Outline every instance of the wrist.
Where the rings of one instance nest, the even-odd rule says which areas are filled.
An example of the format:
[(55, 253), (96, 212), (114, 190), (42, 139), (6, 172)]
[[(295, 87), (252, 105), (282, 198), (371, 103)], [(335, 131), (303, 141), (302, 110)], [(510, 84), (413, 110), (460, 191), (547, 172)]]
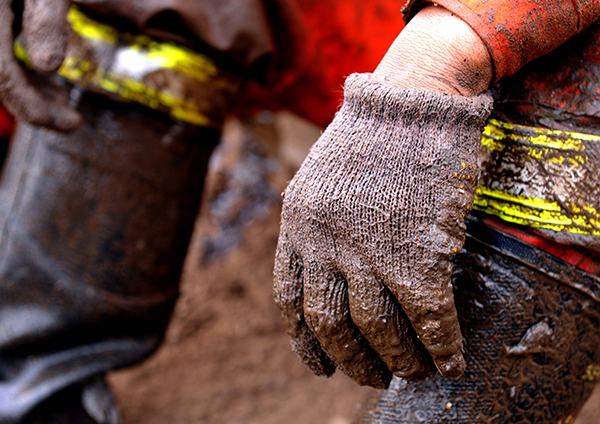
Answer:
[(392, 45), (372, 75), (378, 82), (402, 88), (412, 88), (443, 92), (456, 95), (473, 96), (485, 92), (491, 83), (493, 76), (493, 67), (491, 58), (486, 46), (479, 36), (466, 23), (446, 9), (432, 5), (424, 8), (413, 18)]

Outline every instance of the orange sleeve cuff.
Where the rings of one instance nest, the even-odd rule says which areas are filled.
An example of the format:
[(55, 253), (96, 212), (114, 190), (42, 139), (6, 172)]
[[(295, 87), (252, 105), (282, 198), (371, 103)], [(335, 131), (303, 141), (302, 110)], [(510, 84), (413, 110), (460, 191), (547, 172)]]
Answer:
[[(553, 50), (561, 44), (587, 27), (600, 18), (600, 0), (435, 0), (435, 4), (442, 6), (455, 14), (472, 27), (485, 43), (492, 58), (494, 69), (494, 81), (513, 74), (529, 62)], [(430, 0), (413, 0), (408, 2), (404, 12), (405, 19), (409, 20), (419, 9), (421, 5), (433, 2)]]

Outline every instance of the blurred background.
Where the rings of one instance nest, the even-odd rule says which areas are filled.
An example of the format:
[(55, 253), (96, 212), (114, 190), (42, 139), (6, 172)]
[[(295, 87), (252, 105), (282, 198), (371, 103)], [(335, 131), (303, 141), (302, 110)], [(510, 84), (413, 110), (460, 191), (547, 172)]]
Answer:
[(280, 194), (322, 130), (289, 113), (261, 112), (251, 119), (242, 121), (233, 119), (227, 123), (223, 139), (212, 158), (202, 211), (197, 222), (181, 286), (182, 292), (164, 343), (158, 353), (140, 366), (111, 374), (109, 378), (128, 424), (251, 423), (261, 424), (296, 423), (350, 424), (364, 396), (376, 390), (360, 387), (338, 372), (330, 379), (315, 376), (303, 365), (292, 351), (278, 311), (272, 299), (272, 277), (273, 259), (279, 228)]

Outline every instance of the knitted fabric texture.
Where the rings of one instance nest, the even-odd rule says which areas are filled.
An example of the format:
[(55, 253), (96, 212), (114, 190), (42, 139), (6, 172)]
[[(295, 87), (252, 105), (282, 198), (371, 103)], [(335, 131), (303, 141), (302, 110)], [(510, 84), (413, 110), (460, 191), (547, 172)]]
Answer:
[(315, 145), (285, 192), (275, 269), (274, 298), (281, 311), (293, 348), (307, 365), (318, 374), (330, 375), (336, 366), (359, 383), (376, 387), (387, 387), (393, 373), (407, 379), (419, 379), (431, 374), (431, 360), (444, 376), (460, 376), (465, 368), (462, 352), (462, 339), (455, 309), (450, 278), (452, 267), (450, 260), (463, 246), (465, 229), (464, 220), (470, 211), (478, 176), (480, 135), (492, 106), (489, 96), (465, 97), (385, 86), (373, 81), (370, 74), (354, 74), (347, 79), (343, 107)]

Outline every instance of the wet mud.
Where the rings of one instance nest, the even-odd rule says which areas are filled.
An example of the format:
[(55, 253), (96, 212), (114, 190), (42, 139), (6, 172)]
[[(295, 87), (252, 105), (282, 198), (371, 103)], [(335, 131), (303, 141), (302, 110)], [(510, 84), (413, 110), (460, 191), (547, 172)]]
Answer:
[[(110, 379), (128, 424), (246, 423), (251, 424), (350, 424), (364, 395), (376, 390), (360, 386), (340, 373), (328, 379), (315, 376), (293, 353), (279, 313), (272, 299), (272, 270), (279, 225), (281, 196), (277, 196), (275, 205), (263, 215), (244, 223), (238, 244), (231, 245), (208, 262), (202, 262), (207, 242), (221, 244), (222, 207), (210, 208), (211, 201), (221, 205), (220, 197), (226, 193), (236, 200), (226, 216), (236, 216), (235, 204), (249, 204), (269, 196), (271, 190), (281, 193), (306, 152), (297, 148), (304, 143), (308, 147), (318, 136), (321, 131), (286, 115), (284, 119), (276, 119), (277, 140), (273, 128), (263, 131), (265, 124), (248, 126), (239, 122), (229, 122), (226, 127), (221, 153), (211, 163), (211, 169), (207, 177), (203, 211), (197, 222), (182, 281), (182, 292), (164, 343), (158, 353), (147, 361), (135, 367), (112, 373)], [(262, 150), (277, 166), (269, 176), (270, 190), (253, 199), (253, 190), (242, 190), (236, 175), (247, 165), (253, 166), (253, 150), (248, 151), (245, 140), (259, 138)]]
[[(110, 379), (128, 424), (246, 423), (251, 424), (349, 424), (353, 420), (359, 406), (364, 410), (370, 410), (368, 400), (377, 400), (379, 391), (358, 385), (340, 373), (328, 379), (315, 376), (292, 352), (277, 309), (272, 301), (271, 276), (275, 246), (279, 225), (279, 210), (272, 210), (265, 218), (247, 224), (239, 245), (214, 262), (200, 267), (204, 241), (217, 236), (209, 208), (205, 208), (197, 223), (182, 282), (182, 292), (163, 346), (155, 356), (138, 366), (110, 374)], [(319, 128), (307, 134), (286, 119), (286, 125), (278, 128), (278, 148), (267, 147), (268, 157), (277, 161), (279, 166), (271, 181), (280, 193), (305, 155), (288, 148), (300, 146), (305, 136), (307, 146), (319, 136)], [(216, 175), (209, 171), (205, 200), (212, 198), (211, 192), (222, 193), (223, 167), (238, 166), (226, 160), (224, 164), (216, 162)], [(576, 424), (593, 424), (597, 422), (600, 391), (596, 390), (595, 395), (577, 419)], [(244, 143), (234, 139), (239, 136), (240, 126), (235, 124), (233, 131), (226, 127), (224, 142), (228, 144), (224, 151), (235, 150)], [(515, 337), (513, 346), (517, 346), (522, 339)], [(440, 401), (440, 409), (448, 406)], [(226, 153), (227, 158), (238, 155)]]

